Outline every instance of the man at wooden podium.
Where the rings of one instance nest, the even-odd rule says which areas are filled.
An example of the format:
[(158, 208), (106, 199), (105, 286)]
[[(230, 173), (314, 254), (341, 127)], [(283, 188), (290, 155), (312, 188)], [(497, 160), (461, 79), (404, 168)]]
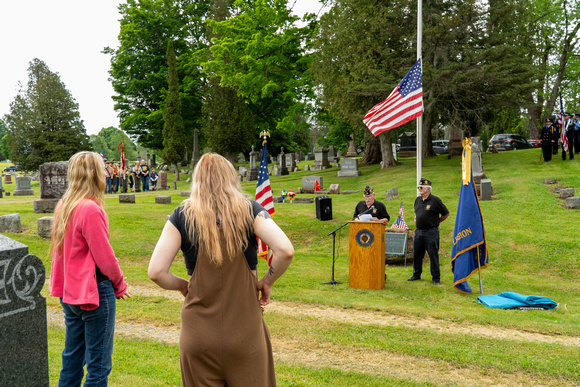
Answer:
[(419, 183), (418, 189), (420, 194), (416, 199), (414, 204), (416, 228), (413, 243), (413, 251), (414, 255), (413, 264), (413, 274), (407, 281), (421, 280), (423, 259), (426, 251), (428, 252), (430, 260), (430, 266), (433, 283), (435, 285), (441, 285), (440, 280), (440, 276), (439, 257), (438, 253), (439, 247), (439, 224), (445, 220), (449, 215), (449, 211), (439, 197), (431, 194), (431, 181), (427, 179), (422, 178)]
[(355, 208), (353, 219), (358, 220), (360, 216), (364, 214), (368, 214), (371, 216), (370, 220), (375, 221), (380, 221), (387, 225), (390, 219), (390, 217), (386, 209), (386, 206), (381, 202), (375, 200), (375, 195), (374, 191), (372, 187), (367, 185), (364, 189), (363, 194), (364, 200), (359, 202)]

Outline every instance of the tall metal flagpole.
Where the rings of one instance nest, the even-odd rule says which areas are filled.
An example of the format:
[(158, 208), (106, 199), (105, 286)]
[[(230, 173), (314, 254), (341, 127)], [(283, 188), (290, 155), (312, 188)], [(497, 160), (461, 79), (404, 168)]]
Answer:
[[(416, 169), (417, 173), (416, 180), (416, 186), (422, 177), (422, 158), (423, 160), (422, 151), (423, 147), (422, 128), (422, 113), (417, 119), (417, 127), (416, 134), (417, 132), (416, 147), (416, 155), (417, 165)], [(422, 55), (422, 0), (418, 0), (417, 25), (417, 60), (421, 59)], [(423, 78), (422, 63), (421, 63), (421, 73)], [(417, 188), (417, 196), (421, 195), (420, 194)]]

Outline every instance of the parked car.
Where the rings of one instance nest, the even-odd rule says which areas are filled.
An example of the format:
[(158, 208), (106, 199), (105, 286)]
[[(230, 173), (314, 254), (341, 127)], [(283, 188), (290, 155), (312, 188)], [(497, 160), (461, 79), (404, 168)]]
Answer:
[(498, 151), (501, 150), (508, 150), (527, 149), (532, 147), (523, 136), (516, 134), (496, 134), (490, 139), (488, 147), (488, 151), (491, 151), (494, 145)]
[(18, 170), (16, 166), (14, 165), (11, 165), (7, 166), (4, 170), (4, 172), (16, 172)]
[(533, 148), (537, 148), (541, 147), (541, 141), (539, 140), (528, 140), (528, 142)]
[(443, 154), (448, 153), (449, 140), (434, 140), (432, 141), (433, 147), (433, 149), (436, 154)]

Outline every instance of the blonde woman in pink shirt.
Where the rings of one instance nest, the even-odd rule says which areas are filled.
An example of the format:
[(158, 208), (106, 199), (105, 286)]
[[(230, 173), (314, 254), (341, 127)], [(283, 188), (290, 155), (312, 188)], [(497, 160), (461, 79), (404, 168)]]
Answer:
[(68, 164), (68, 188), (56, 207), (52, 239), (52, 264), (50, 280), (50, 295), (59, 297), (64, 313), (66, 330), (64, 349), (62, 353), (62, 366), (59, 378), (59, 386), (80, 386), (84, 375), (83, 367), (86, 363), (87, 373), (84, 386), (106, 386), (112, 367), (112, 358), (116, 303), (116, 299), (125, 299), (130, 297), (119, 263), (109, 242), (107, 214), (104, 210), (105, 164), (101, 156), (93, 152), (79, 152), (72, 156)]

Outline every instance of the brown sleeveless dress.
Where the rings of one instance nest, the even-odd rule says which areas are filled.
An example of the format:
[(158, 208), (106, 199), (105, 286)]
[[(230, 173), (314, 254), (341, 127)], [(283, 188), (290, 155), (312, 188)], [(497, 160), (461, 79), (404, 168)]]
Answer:
[(198, 386), (261, 387), (276, 386), (272, 349), (268, 330), (263, 317), (257, 294), (257, 277), (252, 273), (242, 252), (233, 260), (225, 257), (223, 264), (219, 267), (211, 263), (208, 255), (200, 249), (195, 269), (189, 281), (188, 293), (181, 311), (182, 323), (180, 338), (180, 359), (183, 387)]

